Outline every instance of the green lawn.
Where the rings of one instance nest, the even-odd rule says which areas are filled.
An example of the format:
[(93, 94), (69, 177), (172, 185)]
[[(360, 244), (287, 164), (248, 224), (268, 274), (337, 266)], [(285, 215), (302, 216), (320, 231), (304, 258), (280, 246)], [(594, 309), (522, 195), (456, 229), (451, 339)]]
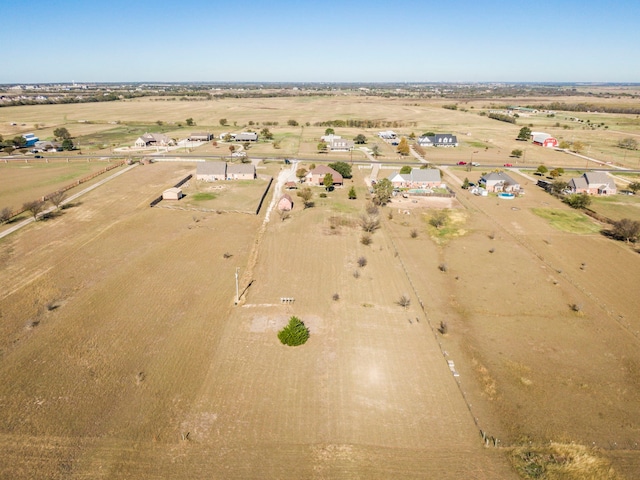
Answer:
[(629, 196), (625, 195), (613, 195), (605, 197), (593, 197), (590, 208), (598, 213), (616, 221), (624, 218), (628, 218), (634, 220), (640, 220), (640, 195)]
[(571, 233), (584, 234), (596, 233), (600, 231), (601, 227), (586, 215), (582, 213), (558, 209), (546, 208), (533, 208), (532, 212), (541, 217), (547, 219), (554, 228)]

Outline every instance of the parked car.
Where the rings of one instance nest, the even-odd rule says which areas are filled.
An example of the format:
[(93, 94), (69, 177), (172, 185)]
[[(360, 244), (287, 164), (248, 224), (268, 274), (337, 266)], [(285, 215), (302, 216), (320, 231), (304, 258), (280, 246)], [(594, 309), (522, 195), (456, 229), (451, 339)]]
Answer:
[(471, 162), (471, 165), (474, 167), (480, 166), (481, 165), (477, 162)]
[(468, 162), (460, 161), (456, 163), (458, 164), (456, 165), (459, 165), (463, 166), (461, 165), (466, 165), (467, 163)]
[(513, 164), (509, 163), (505, 163), (504, 166), (505, 167), (513, 167)]

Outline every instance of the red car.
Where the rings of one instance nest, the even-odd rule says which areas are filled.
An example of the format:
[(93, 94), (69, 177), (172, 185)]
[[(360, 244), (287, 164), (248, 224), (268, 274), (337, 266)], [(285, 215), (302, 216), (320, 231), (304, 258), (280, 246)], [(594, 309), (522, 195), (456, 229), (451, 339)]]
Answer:
[(503, 165), (505, 166), (503, 167), (513, 167), (513, 164), (509, 163), (507, 163)]
[(468, 162), (461, 161), (456, 164), (458, 165), (466, 165), (467, 163)]

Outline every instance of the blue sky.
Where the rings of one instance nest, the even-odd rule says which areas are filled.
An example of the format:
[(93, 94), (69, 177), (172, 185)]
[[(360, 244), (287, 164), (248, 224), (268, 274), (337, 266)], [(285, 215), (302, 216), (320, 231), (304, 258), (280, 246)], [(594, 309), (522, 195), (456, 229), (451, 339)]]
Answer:
[(136, 0), (97, 3), (75, 0), (34, 0), (19, 7), (19, 14), (5, 19), (0, 30), (0, 49), (6, 62), (0, 69), (0, 83), (157, 81), (162, 82), (194, 81), (389, 82), (526, 81), (581, 82), (640, 82), (640, 2), (636, 0), (615, 0), (608, 2), (564, 0), (534, 2), (459, 0), (433, 2), (429, 0), (303, 2), (287, 0), (229, 2), (190, 0), (180, 2)]

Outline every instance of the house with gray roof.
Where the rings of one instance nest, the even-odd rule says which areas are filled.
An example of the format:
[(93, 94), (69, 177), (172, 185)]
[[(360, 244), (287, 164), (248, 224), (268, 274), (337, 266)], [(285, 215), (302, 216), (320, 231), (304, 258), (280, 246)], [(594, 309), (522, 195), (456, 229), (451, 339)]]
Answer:
[(354, 146), (354, 141), (341, 138), (337, 138), (333, 137), (328, 143), (327, 141), (329, 150), (334, 151), (349, 151), (353, 150)]
[(418, 145), (425, 147), (457, 147), (458, 145), (457, 136), (450, 134), (437, 134), (432, 136), (420, 136), (417, 141)]
[(585, 172), (582, 176), (571, 179), (568, 184), (568, 189), (573, 193), (584, 193), (592, 195), (609, 195), (617, 193), (617, 188), (613, 179), (605, 172), (597, 171)]
[(234, 164), (232, 163), (227, 165), (226, 176), (227, 180), (231, 180), (248, 179), (252, 180), (256, 178), (256, 169), (254, 165), (250, 163), (246, 163)]
[(175, 145), (175, 141), (166, 135), (158, 133), (145, 133), (136, 140), (135, 145), (137, 148), (150, 147), (166, 146)]
[(501, 172), (491, 172), (486, 174), (481, 177), (479, 183), (484, 186), (485, 190), (489, 192), (512, 192), (512, 193), (520, 191), (520, 184), (504, 172), (500, 171)]
[(235, 141), (238, 142), (257, 142), (258, 140), (258, 133), (254, 132), (242, 132), (240, 133), (235, 135)]
[(441, 185), (442, 183), (440, 170), (432, 168), (426, 169), (412, 168), (411, 172), (406, 174), (402, 174), (398, 171), (391, 174), (388, 178), (395, 188), (433, 188)]
[(217, 161), (206, 161), (202, 162), (198, 162), (196, 169), (196, 180), (199, 180), (207, 182), (212, 182), (226, 179), (227, 171), (227, 165), (225, 162)]

